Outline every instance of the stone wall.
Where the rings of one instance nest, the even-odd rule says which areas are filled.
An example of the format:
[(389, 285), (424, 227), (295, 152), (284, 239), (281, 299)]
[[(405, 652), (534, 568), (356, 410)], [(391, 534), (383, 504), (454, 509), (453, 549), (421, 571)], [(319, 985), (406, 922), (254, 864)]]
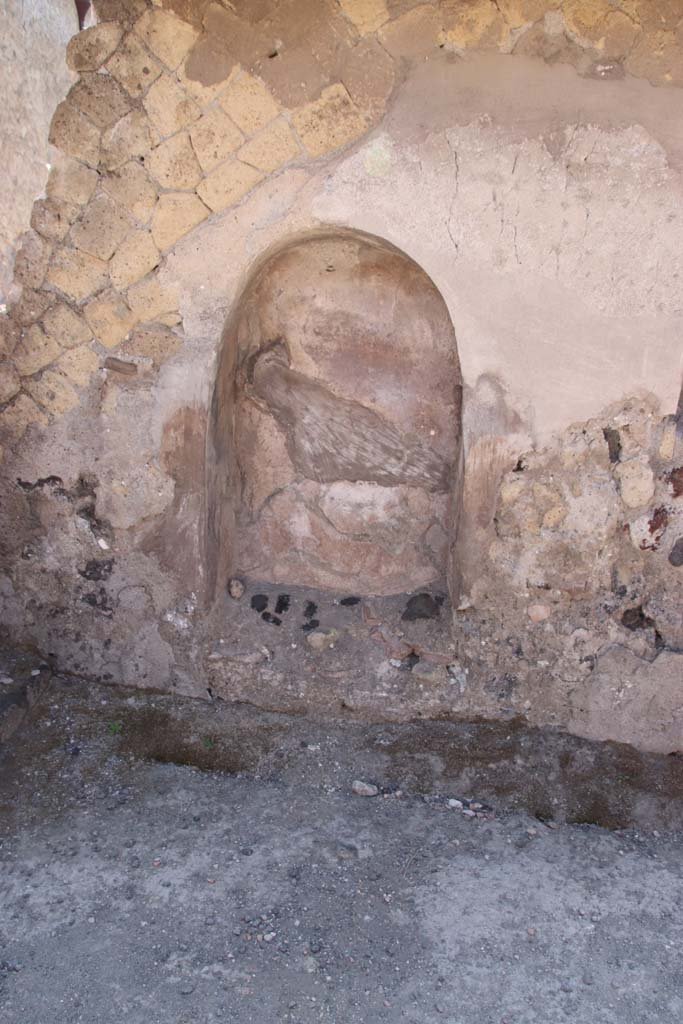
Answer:
[(14, 251), (20, 235), (28, 229), (32, 205), (36, 197), (43, 191), (48, 173), (48, 131), (56, 102), (64, 97), (75, 77), (64, 64), (64, 51), (68, 40), (79, 29), (74, 0), (5, 0), (3, 7), (2, 35), (0, 39), (0, 61), (3, 101), (0, 111), (0, 180), (4, 183), (0, 198), (0, 304), (8, 301), (12, 280)]
[(55, 655), (66, 668), (110, 680), (204, 693), (204, 623), (212, 573), (206, 489), (207, 428), (224, 326), (263, 255), (320, 229), (352, 229), (393, 245), (421, 267), (444, 299), (456, 336), (464, 389), (462, 514), (450, 575), (465, 688), (459, 697), (444, 682), (414, 698), (426, 714), (520, 713), (591, 735), (680, 748), (681, 451), (674, 418), (681, 382), (681, 81), (683, 65), (683, 3), (510, 0), (418, 4), (405, 0), (345, 0), (231, 3), (95, 0), (98, 24), (71, 39), (66, 61), (79, 78), (54, 114), (49, 136), (57, 155), (15, 264), (16, 297), (1, 320), (0, 441), (3, 450), (2, 619), (6, 631)]

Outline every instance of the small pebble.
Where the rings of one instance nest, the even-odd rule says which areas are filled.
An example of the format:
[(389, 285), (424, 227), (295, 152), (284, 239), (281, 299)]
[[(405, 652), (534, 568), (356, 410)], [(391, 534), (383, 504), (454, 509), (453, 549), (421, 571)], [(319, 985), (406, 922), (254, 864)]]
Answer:
[(372, 784), (359, 780), (355, 780), (352, 784), (352, 792), (356, 795), (364, 797), (374, 797), (378, 795), (379, 791), (378, 787)]

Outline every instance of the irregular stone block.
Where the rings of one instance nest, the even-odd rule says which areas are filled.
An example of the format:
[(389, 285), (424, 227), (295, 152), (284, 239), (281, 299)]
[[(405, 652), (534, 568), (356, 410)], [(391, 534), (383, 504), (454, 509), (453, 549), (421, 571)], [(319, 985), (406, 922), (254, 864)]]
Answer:
[(181, 190), (194, 188), (202, 178), (202, 172), (191, 144), (189, 135), (185, 132), (163, 142), (152, 151), (146, 163), (150, 173), (160, 186), (164, 188)]
[(120, 206), (124, 208), (142, 225), (148, 221), (156, 204), (157, 196), (157, 189), (142, 166), (137, 161), (131, 161), (101, 178), (101, 188)]
[(21, 329), (19, 323), (4, 313), (0, 315), (0, 355), (6, 356), (11, 354), (19, 343), (21, 339)]
[(191, 140), (195, 153), (203, 171), (208, 172), (231, 156), (239, 147), (245, 139), (242, 133), (225, 112), (217, 108), (206, 112), (190, 131)]
[(654, 495), (655, 486), (653, 473), (649, 465), (644, 461), (633, 459), (614, 466), (614, 473), (619, 483), (619, 489), (622, 501), (628, 508), (638, 508), (648, 503)]
[(153, 126), (162, 137), (170, 136), (186, 127), (199, 117), (200, 111), (195, 101), (188, 97), (174, 79), (167, 75), (163, 75), (152, 85), (143, 101), (143, 105)]
[(72, 87), (67, 98), (101, 130), (108, 128), (127, 114), (130, 109), (130, 102), (125, 92), (111, 75), (99, 73), (83, 74), (78, 83)]
[(56, 416), (61, 416), (75, 407), (79, 400), (76, 391), (65, 377), (55, 371), (47, 371), (39, 378), (26, 381), (26, 389), (35, 402), (49, 413)]
[(73, 226), (70, 238), (73, 245), (78, 249), (102, 260), (108, 260), (133, 225), (123, 210), (118, 206), (105, 194), (98, 194), (87, 206), (78, 222)]
[(148, 119), (146, 113), (141, 110), (133, 110), (103, 135), (102, 142), (101, 163), (106, 170), (113, 171), (129, 161), (145, 157), (151, 148), (152, 144), (152, 136)]
[(132, 357), (148, 359), (157, 367), (173, 355), (182, 345), (182, 339), (172, 331), (160, 325), (155, 324), (136, 328), (122, 345), (121, 352)]
[(36, 232), (27, 232), (23, 235), (15, 257), (14, 270), (15, 281), (23, 286), (36, 289), (41, 286), (45, 278), (52, 251), (52, 246)]
[(0, 414), (0, 436), (7, 436), (11, 441), (16, 442), (20, 440), (31, 425), (35, 424), (42, 427), (46, 426), (48, 421), (44, 413), (28, 395), (20, 393), (11, 404), (6, 407)]
[(390, 16), (386, 0), (339, 0), (342, 11), (362, 36), (376, 32), (389, 18)]
[(550, 6), (557, 6), (554, 2), (550, 5), (548, 0), (497, 0), (497, 6), (506, 21), (511, 28), (518, 28), (542, 19)]
[(148, 7), (148, 0), (91, 0), (94, 11), (98, 22), (113, 21), (127, 27), (136, 22)]
[(42, 325), (45, 333), (63, 349), (73, 348), (90, 340), (92, 333), (86, 322), (66, 304), (59, 303), (47, 311), (42, 320)]
[(180, 238), (191, 230), (209, 216), (209, 210), (196, 195), (187, 193), (164, 193), (160, 198), (152, 218), (151, 229), (153, 239), (158, 248), (163, 251), (171, 246)]
[(317, 157), (341, 148), (363, 135), (367, 129), (367, 124), (362, 114), (356, 107), (344, 86), (339, 82), (323, 90), (319, 99), (301, 108), (293, 113), (292, 118), (295, 127), (306, 149), (311, 156)]
[(244, 145), (237, 154), (240, 160), (266, 173), (271, 173), (283, 166), (291, 160), (300, 155), (300, 147), (288, 123), (283, 119), (274, 122)]
[(135, 98), (142, 96), (163, 71), (162, 66), (144, 47), (137, 36), (129, 34), (123, 43), (107, 63), (107, 69), (129, 95)]
[(55, 340), (45, 334), (41, 327), (35, 324), (25, 331), (13, 354), (14, 365), (20, 376), (29, 376), (41, 370), (56, 360), (62, 352)]
[(668, 556), (668, 560), (671, 565), (677, 568), (683, 566), (683, 537), (679, 537), (674, 543)]
[(101, 289), (107, 283), (108, 269), (107, 263), (78, 249), (65, 247), (57, 250), (48, 271), (47, 278), (48, 282), (73, 301), (79, 302)]
[(61, 241), (66, 235), (72, 223), (76, 218), (79, 211), (79, 207), (59, 199), (49, 197), (44, 199), (37, 199), (33, 205), (31, 216), (31, 227), (43, 237), (51, 241)]
[(142, 40), (148, 49), (171, 70), (175, 70), (185, 58), (199, 36), (199, 30), (194, 26), (182, 20), (169, 11), (157, 9), (146, 12), (134, 26), (134, 31)]
[(21, 389), (21, 382), (18, 374), (14, 366), (7, 359), (3, 359), (0, 363), (0, 404), (4, 404), (11, 400)]
[(165, 314), (174, 312), (178, 307), (178, 298), (176, 290), (168, 286), (162, 284), (157, 275), (153, 275), (129, 288), (127, 294), (127, 299), (129, 306), (139, 321), (153, 321)]
[(93, 194), (98, 182), (98, 175), (96, 171), (75, 160), (65, 156), (60, 156), (51, 167), (46, 188), (47, 196), (52, 199), (80, 206), (88, 202)]
[(99, 161), (100, 139), (100, 131), (75, 105), (68, 100), (64, 100), (58, 105), (52, 120), (49, 133), (49, 141), (67, 155), (92, 167), (97, 167)]
[(87, 386), (94, 372), (100, 368), (100, 361), (96, 353), (86, 345), (73, 349), (61, 356), (56, 365), (59, 371), (80, 387)]
[(394, 57), (407, 57), (412, 58), (424, 56), (438, 46), (438, 38), (441, 28), (441, 14), (432, 4), (422, 4), (391, 22), (384, 24), (379, 33), (379, 38), (384, 48)]
[(205, 178), (197, 188), (198, 194), (210, 209), (215, 212), (227, 208), (240, 200), (257, 184), (264, 178), (263, 173), (234, 159), (221, 165)]
[(677, 426), (676, 421), (672, 420), (664, 424), (660, 440), (658, 453), (661, 460), (667, 462), (673, 459), (674, 456), (677, 430)]
[(102, 293), (85, 307), (85, 316), (96, 338), (104, 347), (111, 348), (116, 346), (125, 338), (136, 322), (136, 318), (127, 305), (122, 295), (111, 289)]
[(476, 47), (482, 49), (496, 49), (506, 40), (509, 30), (495, 3), (491, 0), (472, 0), (467, 4), (451, 3), (444, 7), (444, 30), (441, 41), (458, 50)]
[(123, 35), (123, 30), (120, 25), (110, 22), (96, 25), (80, 32), (71, 39), (67, 45), (66, 60), (69, 67), (75, 72), (94, 71), (99, 69), (115, 50)]
[(123, 291), (130, 285), (144, 277), (157, 265), (159, 257), (158, 251), (149, 232), (142, 230), (132, 232), (124, 241), (112, 258), (110, 266), (110, 276), (113, 284), (119, 291)]
[(21, 325), (31, 324), (39, 320), (52, 301), (52, 296), (47, 292), (40, 290), (34, 290), (25, 286), (21, 290), (20, 298), (11, 305), (12, 318)]
[(244, 74), (231, 83), (219, 99), (219, 103), (222, 108), (245, 134), (250, 135), (259, 131), (277, 117), (280, 112), (279, 106), (261, 80), (250, 75)]

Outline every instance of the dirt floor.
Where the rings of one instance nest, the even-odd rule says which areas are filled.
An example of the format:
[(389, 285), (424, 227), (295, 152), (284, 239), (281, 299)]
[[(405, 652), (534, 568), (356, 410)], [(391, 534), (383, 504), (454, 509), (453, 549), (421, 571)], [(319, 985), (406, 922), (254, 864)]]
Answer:
[[(509, 1024), (679, 1024), (683, 1016), (683, 832), (666, 828), (681, 822), (681, 759), (645, 759), (626, 748), (596, 745), (510, 723), (343, 725), (257, 712), (246, 707), (173, 698), (54, 679), (46, 700), (5, 748), (0, 761), (0, 1021), (4, 1024), (196, 1024), (266, 1022)], [(354, 781), (378, 788), (375, 796), (355, 795)]]

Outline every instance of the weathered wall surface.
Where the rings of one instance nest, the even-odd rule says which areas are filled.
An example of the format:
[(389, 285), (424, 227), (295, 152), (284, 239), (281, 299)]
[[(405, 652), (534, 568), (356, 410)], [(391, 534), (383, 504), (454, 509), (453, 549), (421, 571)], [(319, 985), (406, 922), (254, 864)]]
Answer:
[(3, 185), (0, 195), (0, 303), (7, 301), (12, 280), (14, 248), (21, 233), (28, 229), (33, 200), (43, 191), (48, 173), (48, 130), (56, 103), (65, 96), (74, 78), (65, 64), (64, 53), (68, 41), (78, 28), (75, 3), (71, 0), (4, 0), (2, 10), (2, 34), (0, 38), (0, 62), (3, 100), (0, 109), (0, 179)]
[(233, 570), (259, 580), (350, 590), (363, 594), (403, 593), (445, 578), (452, 502), (459, 460), (461, 385), (454, 332), (446, 306), (427, 276), (403, 255), (366, 237), (334, 233), (306, 238), (273, 255), (244, 294), (224, 343), (240, 349), (235, 373), (237, 392), (233, 431), (238, 470), (234, 496), (238, 522)]
[[(300, 235), (329, 226), (368, 232), (402, 250), (427, 273), (443, 297), (454, 326), (463, 379), (464, 470), (462, 520), (452, 560), (462, 690), (437, 681), (393, 713), (521, 713), (586, 733), (678, 750), (681, 741), (681, 450), (674, 420), (681, 374), (681, 111), (683, 4), (510, 1), (427, 4), (373, 0), (239, 4), (99, 0), (100, 24), (73, 39), (67, 59), (81, 77), (53, 118), (50, 139), (60, 151), (15, 269), (21, 292), (2, 321), (0, 439), (6, 495), (2, 532), (4, 625), (72, 668), (107, 679), (203, 692), (204, 597), (213, 567), (206, 564), (205, 440), (222, 331), (253, 268), (267, 252)], [(240, 696), (259, 700), (258, 682)], [(365, 713), (381, 713), (367, 696)]]

